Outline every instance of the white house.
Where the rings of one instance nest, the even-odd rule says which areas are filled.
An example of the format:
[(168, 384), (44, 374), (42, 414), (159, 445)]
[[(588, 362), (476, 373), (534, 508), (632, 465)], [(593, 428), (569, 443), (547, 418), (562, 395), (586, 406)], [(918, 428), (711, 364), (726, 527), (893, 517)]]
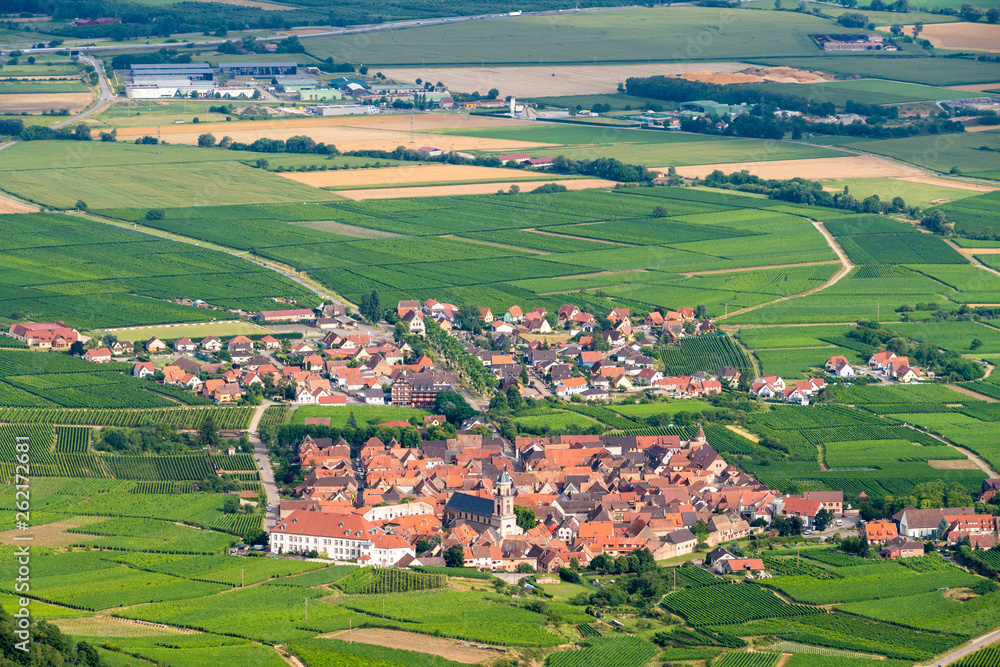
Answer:
[(415, 556), (415, 549), (399, 536), (385, 534), (379, 527), (358, 515), (352, 514), (337, 514), (295, 510), (273, 527), (270, 531), (271, 551), (278, 553), (307, 553), (314, 550), (324, 557), (340, 560), (355, 560), (366, 564), (393, 565), (406, 555)]

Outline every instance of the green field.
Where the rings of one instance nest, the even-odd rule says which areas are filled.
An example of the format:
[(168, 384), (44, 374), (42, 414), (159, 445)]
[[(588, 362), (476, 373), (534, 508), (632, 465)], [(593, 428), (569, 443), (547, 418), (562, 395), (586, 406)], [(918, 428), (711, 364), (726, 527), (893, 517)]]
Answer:
[(0, 317), (10, 320), (38, 319), (63, 320), (82, 329), (117, 326), (218, 319), (218, 311), (179, 305), (169, 300), (182, 298), (201, 299), (218, 306), (258, 310), (271, 303), (271, 296), (305, 297), (305, 288), (241, 259), (189, 245), (161, 239), (74, 216), (51, 214), (27, 214), (0, 216), (2, 268), (0, 272)]
[(931, 58), (921, 57), (915, 58), (902, 55), (892, 55), (874, 56), (861, 54), (844, 56), (832, 56), (817, 52), (811, 57), (766, 57), (747, 56), (747, 60), (753, 63), (772, 66), (787, 66), (846, 75), (859, 75), (867, 78), (882, 79), (934, 86), (943, 86), (965, 84), (988, 83), (1000, 80), (1000, 64), (962, 59), (937, 57)]
[[(815, 102), (830, 102), (842, 108), (848, 100), (865, 104), (900, 104), (923, 101), (949, 100), (954, 98), (977, 97), (977, 93), (956, 91), (925, 85), (919, 85), (876, 79), (854, 80), (805, 84), (783, 83), (767, 83), (762, 85), (762, 89), (775, 93), (801, 96)], [(908, 16), (907, 21), (919, 20)]]
[(751, 139), (625, 128), (606, 128), (546, 124), (479, 129), (443, 130), (438, 133), (557, 144), (561, 147), (533, 149), (532, 154), (551, 156), (563, 155), (573, 159), (592, 159), (597, 155), (653, 167), (680, 166), (737, 162), (820, 158), (843, 155), (823, 148), (797, 144)]
[[(0, 81), (0, 95), (7, 94), (44, 94), (67, 93), (84, 93), (89, 92), (90, 88), (81, 82), (76, 80), (52, 81), (40, 81), (20, 81), (14, 82)], [(3, 74), (7, 73), (5, 69)]]
[(3, 174), (3, 189), (23, 199), (58, 208), (72, 208), (78, 200), (83, 200), (92, 208), (128, 206), (158, 207), (237, 203), (327, 201), (337, 196), (240, 163), (259, 156), (238, 151), (208, 150), (185, 146), (164, 147), (163, 153), (158, 153), (155, 146), (115, 143), (25, 142), (0, 153), (0, 170)]
[(865, 179), (849, 179), (827, 180), (822, 181), (825, 187), (841, 191), (847, 186), (851, 195), (857, 198), (863, 198), (876, 194), (882, 199), (901, 196), (907, 204), (928, 207), (943, 201), (959, 200), (975, 196), (977, 192), (964, 189), (917, 183), (897, 179), (867, 178)]
[[(886, 156), (944, 173), (956, 167), (965, 175), (997, 179), (993, 174), (997, 169), (996, 150), (1000, 149), (1000, 129), (981, 132), (973, 132), (936, 136), (922, 136), (899, 139), (889, 139), (873, 141), (850, 138), (822, 137), (812, 141), (822, 144), (846, 145), (853, 149)], [(979, 150), (984, 146), (992, 151)], [(996, 75), (1000, 79), (1000, 70)]]
[(430, 413), (424, 410), (391, 406), (369, 406), (346, 406), (342, 407), (324, 406), (301, 406), (292, 413), (292, 424), (304, 424), (306, 418), (331, 418), (331, 426), (341, 428), (345, 427), (352, 412), (358, 424), (375, 423), (381, 423), (391, 421), (407, 421), (414, 417), (420, 418)]
[[(547, 16), (495, 19), (450, 25), (421, 27), (397, 32), (372, 34), (365, 47), (365, 63), (374, 65), (469, 64), (488, 66), (503, 63), (549, 64), (554, 63), (589, 63), (600, 61), (716, 59), (737, 58), (760, 55), (760, 48), (753, 35), (769, 30), (768, 50), (774, 56), (814, 55), (818, 50), (806, 35), (816, 32), (828, 32), (834, 24), (828, 20), (802, 14), (729, 11), (696, 7), (660, 8), (568, 13)], [(309, 39), (309, 52), (320, 58), (339, 57), (344, 48), (353, 48), (352, 36)], [(710, 48), (686, 41), (700, 30), (711, 34)]]

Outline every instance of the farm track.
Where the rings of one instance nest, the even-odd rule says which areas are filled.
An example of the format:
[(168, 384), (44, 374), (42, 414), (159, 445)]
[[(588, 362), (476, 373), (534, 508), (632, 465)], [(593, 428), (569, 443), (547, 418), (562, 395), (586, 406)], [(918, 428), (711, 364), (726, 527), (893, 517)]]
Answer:
[(945, 667), (961, 659), (978, 650), (987, 646), (1000, 639), (1000, 627), (990, 632), (981, 636), (964, 646), (940, 658), (929, 663), (923, 663), (928, 667)]
[(525, 228), (522, 231), (561, 238), (567, 238), (594, 242), (618, 246), (626, 246), (637, 247), (638, 244), (631, 244), (601, 239), (590, 238), (581, 236), (544, 231), (532, 228)]
[[(974, 452), (962, 446), (958, 445), (949, 439), (945, 437), (929, 431), (918, 431), (924, 433), (957, 450), (963, 454), (981, 470), (991, 478), (995, 478), (999, 475)], [(908, 423), (906, 426), (912, 428)]]
[(977, 400), (989, 403), (999, 403), (998, 399), (981, 394), (962, 386), (953, 384), (945, 385), (945, 386), (957, 392), (973, 398)]
[(790, 268), (838, 264), (840, 262), (836, 260), (830, 260), (826, 261), (820, 261), (759, 266), (722, 269), (700, 271), (686, 272), (679, 274), (689, 278), (694, 276), (711, 275), (754, 271), (771, 269)]
[(838, 257), (842, 268), (833, 276), (821, 285), (797, 294), (783, 297), (771, 301), (741, 309), (725, 315), (715, 321), (720, 321), (736, 315), (744, 314), (761, 308), (792, 299), (810, 295), (828, 288), (834, 285), (851, 272), (854, 266), (849, 260), (844, 252), (834, 238), (820, 221), (810, 220), (814, 227), (821, 233), (828, 244)]
[(996, 252), (982, 252), (983, 250), (1000, 252), (1000, 249), (987, 249), (965, 248), (959, 246), (949, 239), (943, 239), (946, 243), (958, 252), (969, 261), (972, 265), (995, 275), (1000, 276), (1000, 272), (987, 266), (978, 260), (975, 256), (977, 254), (996, 254)]

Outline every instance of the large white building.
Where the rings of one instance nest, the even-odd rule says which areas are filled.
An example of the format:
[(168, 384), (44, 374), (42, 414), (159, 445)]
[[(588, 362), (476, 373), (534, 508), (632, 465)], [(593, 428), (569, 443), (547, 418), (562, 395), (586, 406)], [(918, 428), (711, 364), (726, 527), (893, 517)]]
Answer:
[(271, 551), (277, 553), (306, 553), (314, 550), (324, 557), (339, 560), (353, 560), (365, 564), (388, 566), (394, 565), (406, 555), (415, 556), (415, 549), (404, 539), (396, 535), (388, 534), (371, 522), (356, 514), (338, 514), (296, 510), (279, 522), (270, 532)]

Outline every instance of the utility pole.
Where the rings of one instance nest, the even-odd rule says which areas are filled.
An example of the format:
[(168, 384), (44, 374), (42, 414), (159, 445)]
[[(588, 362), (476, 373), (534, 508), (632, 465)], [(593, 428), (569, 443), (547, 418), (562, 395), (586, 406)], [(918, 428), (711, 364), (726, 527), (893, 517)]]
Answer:
[(676, 568), (674, 568), (673, 571), (673, 592), (676, 593)]
[(244, 587), (244, 572), (245, 572), (244, 568), (241, 568), (241, 588)]
[(162, 145), (160, 127), (158, 124), (157, 129), (157, 143), (158, 151), (157, 149), (158, 154), (161, 154), (161, 143)]
[(308, 597), (304, 597), (304, 620), (308, 621)]
[(412, 145), (415, 141), (414, 136), (414, 120), (413, 109), (411, 106), (410, 113), (410, 142)]

